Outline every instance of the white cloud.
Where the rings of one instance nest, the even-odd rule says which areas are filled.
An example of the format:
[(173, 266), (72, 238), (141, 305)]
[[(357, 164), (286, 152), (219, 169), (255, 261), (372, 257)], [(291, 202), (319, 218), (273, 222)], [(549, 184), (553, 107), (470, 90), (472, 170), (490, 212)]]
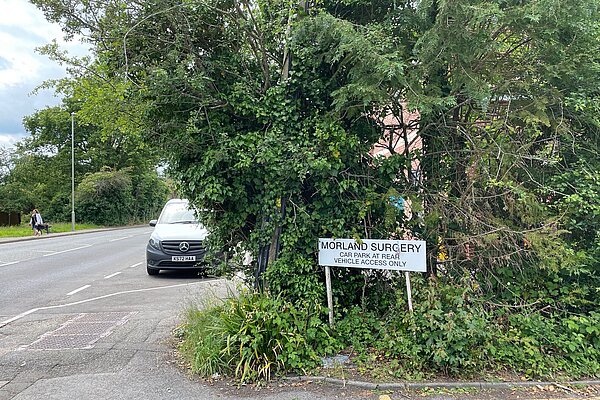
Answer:
[(0, 89), (36, 79), (43, 79), (44, 64), (49, 62), (46, 58), (35, 53), (35, 47), (48, 43), (54, 38), (61, 39), (62, 33), (59, 26), (46, 21), (42, 12), (30, 3), (22, 0), (0, 0), (0, 58)]
[(26, 135), (22, 123), (23, 118), (46, 106), (56, 105), (60, 99), (54, 97), (52, 93), (44, 91), (37, 95), (31, 95), (31, 91), (45, 80), (64, 77), (66, 73), (63, 67), (43, 56), (36, 53), (36, 48), (56, 40), (60, 47), (76, 54), (84, 54), (83, 46), (78, 43), (68, 43), (63, 41), (63, 33), (59, 25), (48, 22), (41, 11), (32, 4), (25, 0), (0, 0), (0, 102), (3, 106), (0, 116), (0, 146), (4, 143), (12, 144)]
[(10, 134), (0, 134), (0, 148), (11, 148), (19, 141), (25, 138), (25, 136), (19, 133), (14, 133)]

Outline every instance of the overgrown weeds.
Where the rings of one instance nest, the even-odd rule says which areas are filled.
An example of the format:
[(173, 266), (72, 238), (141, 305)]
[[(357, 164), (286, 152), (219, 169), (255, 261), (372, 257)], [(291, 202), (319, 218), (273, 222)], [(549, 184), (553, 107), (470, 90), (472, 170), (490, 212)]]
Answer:
[(331, 337), (323, 318), (324, 309), (315, 302), (298, 305), (282, 299), (264, 294), (244, 293), (236, 297), (227, 298), (222, 304), (204, 310), (190, 309), (187, 316), (187, 322), (183, 328), (183, 340), (179, 348), (190, 363), (193, 371), (205, 377), (220, 374), (230, 375), (242, 382), (268, 380), (277, 374), (289, 371), (307, 371), (319, 365), (321, 355), (333, 353), (337, 342)]
[(600, 376), (600, 314), (596, 312), (580, 315), (564, 312), (545, 313), (535, 309), (514, 311), (505, 307), (491, 307), (480, 299), (469, 285), (457, 285), (418, 278), (414, 281), (414, 313), (407, 312), (403, 291), (398, 291), (395, 305), (382, 314), (356, 306), (339, 312), (334, 330), (326, 324), (326, 310), (316, 302), (297, 304), (267, 294), (245, 293), (203, 310), (189, 309), (180, 349), (190, 362), (194, 371), (202, 376), (228, 375), (242, 382), (264, 381), (285, 373), (309, 373), (321, 365), (321, 357), (345, 350), (352, 354), (359, 371), (375, 379), (389, 379), (416, 380), (438, 376), (458, 378), (479, 377), (482, 372), (506, 371), (530, 378), (562, 379)]

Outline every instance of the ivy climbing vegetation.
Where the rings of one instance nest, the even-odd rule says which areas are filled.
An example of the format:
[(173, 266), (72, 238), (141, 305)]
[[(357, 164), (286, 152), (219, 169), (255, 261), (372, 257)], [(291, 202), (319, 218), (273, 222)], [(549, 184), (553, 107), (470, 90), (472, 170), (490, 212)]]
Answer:
[[(297, 305), (324, 301), (323, 273), (315, 258), (318, 237), (387, 238), (418, 238), (428, 241), (428, 274), (417, 280), (414, 314), (405, 314), (402, 277), (390, 272), (335, 269), (334, 292), (339, 328), (331, 333), (338, 344), (362, 349), (365, 363), (370, 350), (387, 356), (399, 378), (413, 371), (454, 373), (506, 366), (531, 376), (599, 375), (598, 302), (600, 241), (597, 227), (600, 203), (599, 171), (599, 2), (595, 0), (451, 0), (397, 1), (169, 0), (118, 0), (75, 7), (65, 0), (33, 0), (52, 21), (60, 22), (68, 34), (84, 35), (95, 55), (82, 69), (73, 64), (72, 90), (93, 94), (82, 106), (100, 124), (122, 121), (114, 117), (128, 115), (140, 126), (146, 143), (160, 150), (183, 194), (204, 210), (212, 247), (252, 253), (252, 264), (230, 263), (220, 271), (230, 275), (240, 269), (266, 293)], [(306, 364), (294, 362), (286, 346), (276, 368), (279, 372), (311, 365), (313, 354), (305, 355)], [(279, 313), (284, 300), (268, 301), (258, 295), (237, 300)], [(238, 374), (240, 366), (219, 358), (199, 371), (225, 365)], [(264, 369), (241, 374), (242, 379), (267, 376)], [(208, 349), (230, 342), (225, 339), (207, 344)], [(370, 334), (363, 331), (374, 320), (379, 321)], [(45, 49), (53, 57), (62, 58), (55, 48)], [(273, 330), (272, 321), (253, 321)], [(200, 318), (213, 318), (214, 309)], [(337, 348), (323, 345), (324, 353)], [(109, 84), (115, 91), (99, 90)]]

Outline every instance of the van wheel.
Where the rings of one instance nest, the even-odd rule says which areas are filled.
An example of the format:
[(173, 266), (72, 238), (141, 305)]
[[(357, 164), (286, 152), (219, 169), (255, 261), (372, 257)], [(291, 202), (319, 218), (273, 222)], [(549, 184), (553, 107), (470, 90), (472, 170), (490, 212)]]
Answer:
[(160, 271), (159, 269), (154, 269), (147, 267), (147, 274), (150, 275), (158, 275)]

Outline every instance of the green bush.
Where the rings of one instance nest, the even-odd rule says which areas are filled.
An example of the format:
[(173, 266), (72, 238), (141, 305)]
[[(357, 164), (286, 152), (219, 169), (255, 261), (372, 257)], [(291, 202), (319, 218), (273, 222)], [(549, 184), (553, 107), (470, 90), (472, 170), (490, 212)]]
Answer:
[(321, 357), (346, 349), (351, 351), (360, 367), (376, 373), (384, 367), (386, 376), (406, 379), (441, 374), (462, 377), (496, 369), (509, 370), (529, 377), (542, 379), (594, 377), (600, 376), (600, 314), (595, 311), (581, 316), (566, 313), (547, 315), (535, 310), (494, 305), (480, 301), (467, 283), (461, 285), (413, 277), (414, 313), (408, 312), (404, 290), (396, 290), (396, 304), (383, 315), (355, 306), (338, 316), (334, 331), (325, 324), (326, 310), (317, 303), (295, 303), (266, 294), (246, 293), (204, 310), (190, 309), (182, 333), (183, 341), (180, 348), (192, 365), (193, 371), (208, 378), (215, 373), (234, 376), (241, 382), (268, 380), (274, 375), (289, 372), (306, 372), (319, 366)]
[(138, 175), (132, 175), (132, 182), (133, 196), (135, 200), (131, 214), (132, 219), (136, 221), (148, 222), (149, 220), (157, 218), (169, 195), (169, 190), (167, 184), (158, 176), (156, 172), (146, 173)]
[(431, 371), (447, 374), (458, 374), (472, 371), (488, 363), (486, 345), (494, 335), (493, 323), (480, 307), (474, 305), (471, 298), (472, 294), (469, 286), (442, 284), (433, 280), (415, 279), (414, 313), (408, 312), (402, 291), (398, 291), (398, 307), (388, 320), (386, 333), (379, 345), (388, 357), (398, 359), (415, 367), (424, 367)]
[(130, 223), (150, 220), (157, 217), (168, 196), (168, 191), (165, 183), (154, 172), (139, 176), (132, 176), (128, 170), (113, 171), (109, 170), (86, 175), (77, 188), (76, 195), (76, 216), (78, 221), (87, 222), (100, 225), (125, 225)]
[(70, 193), (59, 192), (53, 197), (51, 201), (47, 207), (43, 216), (45, 220), (54, 222), (59, 221), (71, 221), (71, 203), (72, 201)]
[(529, 377), (552, 377), (558, 374), (571, 377), (596, 376), (600, 373), (600, 314), (594, 312), (587, 316), (566, 315), (558, 316), (544, 316), (539, 313), (528, 315), (519, 313), (509, 316), (507, 325), (490, 348), (490, 354), (498, 365), (504, 365), (516, 371), (524, 373)]
[(571, 378), (596, 377), (600, 375), (600, 314), (595, 312), (579, 315), (565, 313), (545, 314), (533, 308), (502, 306), (482, 301), (467, 283), (456, 284), (413, 277), (414, 313), (408, 312), (404, 290), (397, 290), (397, 304), (383, 315), (356, 307), (350, 309), (336, 325), (336, 338), (346, 346), (351, 347), (362, 367), (374, 370), (385, 363), (386, 374), (405, 379), (423, 375), (440, 374), (464, 377), (486, 370), (505, 369), (533, 378), (552, 379), (558, 376)]
[(76, 206), (77, 210), (76, 215), (79, 220), (101, 225), (122, 225), (130, 222), (130, 212), (134, 200), (132, 194), (132, 185), (130, 176), (124, 171), (104, 171), (86, 175), (78, 187), (76, 193)]
[(385, 326), (384, 321), (377, 317), (374, 313), (364, 310), (357, 306), (348, 310), (340, 321), (336, 323), (335, 330), (338, 340), (347, 347), (351, 347), (354, 351), (360, 354), (366, 351), (372, 346), (379, 341), (385, 330)]
[(339, 345), (329, 334), (327, 325), (323, 323), (324, 309), (316, 303), (305, 303), (300, 305), (264, 294), (251, 293), (228, 299), (221, 305), (201, 311), (196, 310), (188, 312), (188, 319), (183, 329), (183, 341), (180, 348), (192, 365), (193, 370), (206, 378), (216, 373), (232, 375), (241, 382), (268, 380), (275, 374), (292, 371), (305, 371), (314, 368), (320, 364), (319, 356), (332, 353)]

